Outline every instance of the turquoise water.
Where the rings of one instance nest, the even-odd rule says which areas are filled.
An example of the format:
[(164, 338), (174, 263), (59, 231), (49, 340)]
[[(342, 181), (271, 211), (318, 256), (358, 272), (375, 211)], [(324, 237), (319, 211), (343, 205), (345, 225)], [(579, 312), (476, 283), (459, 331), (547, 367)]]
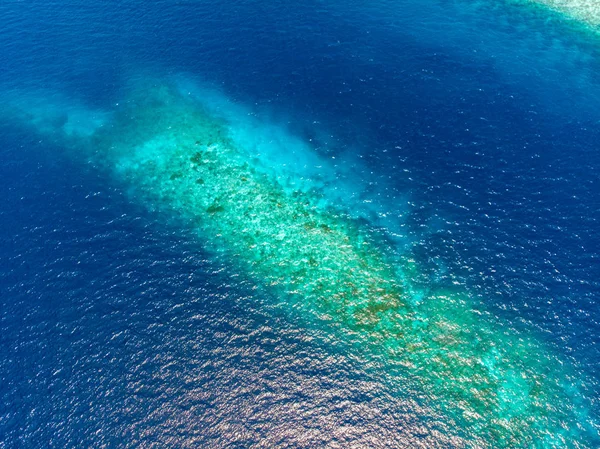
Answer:
[(113, 7), (5, 4), (8, 33), (4, 35), (3, 128), (6, 136), (5, 181), (9, 195), (5, 210), (3, 334), (7, 336), (2, 364), (5, 446), (124, 446), (343, 447), (593, 447), (597, 440), (597, 261), (597, 133), (596, 34), (543, 9), (485, 3), (407, 2), (372, 5), (307, 3), (290, 10), (258, 1), (227, 5), (161, 3), (142, 11), (133, 2)]

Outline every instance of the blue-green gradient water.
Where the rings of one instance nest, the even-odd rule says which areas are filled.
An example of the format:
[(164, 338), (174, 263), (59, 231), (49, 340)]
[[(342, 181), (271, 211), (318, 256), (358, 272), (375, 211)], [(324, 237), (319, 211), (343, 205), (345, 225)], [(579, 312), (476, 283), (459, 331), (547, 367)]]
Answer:
[[(163, 447), (302, 448), (493, 447), (598, 447), (600, 376), (600, 172), (600, 39), (592, 30), (544, 10), (490, 1), (413, 0), (364, 2), (170, 1), (145, 2), (7, 1), (0, 6), (0, 448)], [(547, 398), (514, 383), (520, 374), (542, 366), (541, 391), (557, 379), (561, 402), (547, 403), (550, 417), (531, 416), (531, 430), (513, 430), (513, 441), (497, 433), (494, 411), (474, 419), (453, 386), (460, 374), (435, 388), (430, 383), (443, 372), (427, 355), (405, 359), (397, 345), (403, 338), (356, 322), (337, 309), (321, 309), (301, 280), (292, 300), (272, 280), (264, 262), (255, 272), (243, 266), (255, 253), (241, 252), (233, 239), (207, 232), (229, 232), (228, 212), (216, 203), (196, 216), (178, 183), (186, 173), (169, 172), (173, 179), (147, 178), (143, 153), (127, 153), (130, 140), (152, 155), (155, 130), (146, 124), (151, 110), (179, 137), (185, 134), (180, 96), (224, 126), (260, 185), (282, 186), (282, 197), (295, 190), (325, 222), (315, 228), (333, 242), (356, 227), (405, 276), (414, 291), (407, 296), (416, 311), (422, 296), (443, 294), (464, 298), (470, 312), (433, 306), (431, 320), (448, 317), (463, 327), (457, 331), (496, 342), (512, 368), (503, 387), (490, 390), (485, 400), (502, 402), (501, 393)], [(232, 174), (244, 169), (215, 152), (216, 175), (201, 175), (208, 194), (225, 187)], [(312, 224), (284, 240), (294, 242), (315, 233)], [(176, 87), (176, 96), (155, 97), (161, 83)], [(273, 249), (274, 259), (301, 263), (283, 254), (284, 244)], [(410, 330), (429, 348), (428, 336), (415, 325)], [(206, 155), (219, 139), (196, 143)], [(329, 257), (320, 255), (306, 263), (317, 268)], [(494, 372), (488, 357), (481, 357), (488, 375)], [(196, 153), (182, 167), (198, 165)], [(341, 279), (343, 271), (332, 269), (331, 279)], [(540, 361), (538, 365), (520, 366), (521, 361)], [(240, 215), (240, 228), (251, 223)]]

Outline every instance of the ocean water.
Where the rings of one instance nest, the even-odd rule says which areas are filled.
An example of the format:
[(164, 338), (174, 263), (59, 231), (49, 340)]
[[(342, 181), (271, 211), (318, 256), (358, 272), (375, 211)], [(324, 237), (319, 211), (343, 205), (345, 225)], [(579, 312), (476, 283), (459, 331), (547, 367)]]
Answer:
[(444, 0), (355, 2), (175, 1), (104, 3), (6, 0), (0, 4), (0, 179), (3, 195), (0, 218), (0, 448), (93, 447), (341, 447), (599, 447), (600, 236), (600, 153), (600, 40), (594, 28), (538, 6), (516, 2)]

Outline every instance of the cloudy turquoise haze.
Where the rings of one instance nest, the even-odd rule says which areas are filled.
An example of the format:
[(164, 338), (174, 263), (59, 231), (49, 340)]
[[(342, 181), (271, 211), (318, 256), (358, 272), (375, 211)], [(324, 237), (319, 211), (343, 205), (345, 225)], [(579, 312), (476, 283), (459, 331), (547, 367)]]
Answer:
[(0, 252), (0, 448), (76, 447), (593, 448), (599, 445), (600, 238), (599, 233), (600, 52), (599, 7), (580, 0), (498, 1), (302, 2), (294, 5), (255, 0), (160, 2), (6, 2), (0, 5), (0, 117), (2, 202)]

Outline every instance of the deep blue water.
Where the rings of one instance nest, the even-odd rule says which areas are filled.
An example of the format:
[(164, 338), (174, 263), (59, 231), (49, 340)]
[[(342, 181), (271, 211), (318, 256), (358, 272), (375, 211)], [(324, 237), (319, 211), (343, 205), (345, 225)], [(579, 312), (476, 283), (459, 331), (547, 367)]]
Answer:
[[(540, 11), (461, 1), (302, 2), (293, 5), (264, 1), (177, 1), (140, 2), (10, 1), (0, 2), (0, 86), (19, 85), (29, 89), (60, 89), (101, 107), (117, 96), (124, 79), (139, 70), (191, 73), (221, 87), (229, 96), (284, 124), (307, 140), (312, 139), (320, 153), (343, 160), (360, 160), (360, 185), (391, 218), (389, 227), (402, 229), (430, 279), (460, 284), (494, 313), (537, 329), (566, 360), (577, 365), (591, 386), (591, 414), (599, 418), (600, 368), (600, 151), (600, 39)], [(0, 124), (0, 268), (0, 448), (87, 447), (408, 447), (416, 441), (435, 448), (426, 425), (411, 413), (410, 399), (393, 392), (377, 366), (366, 366), (343, 343), (332, 341), (326, 332), (291, 320), (235, 279), (179, 225), (142, 208), (103, 172), (65, 155), (57, 146), (7, 122)]]

